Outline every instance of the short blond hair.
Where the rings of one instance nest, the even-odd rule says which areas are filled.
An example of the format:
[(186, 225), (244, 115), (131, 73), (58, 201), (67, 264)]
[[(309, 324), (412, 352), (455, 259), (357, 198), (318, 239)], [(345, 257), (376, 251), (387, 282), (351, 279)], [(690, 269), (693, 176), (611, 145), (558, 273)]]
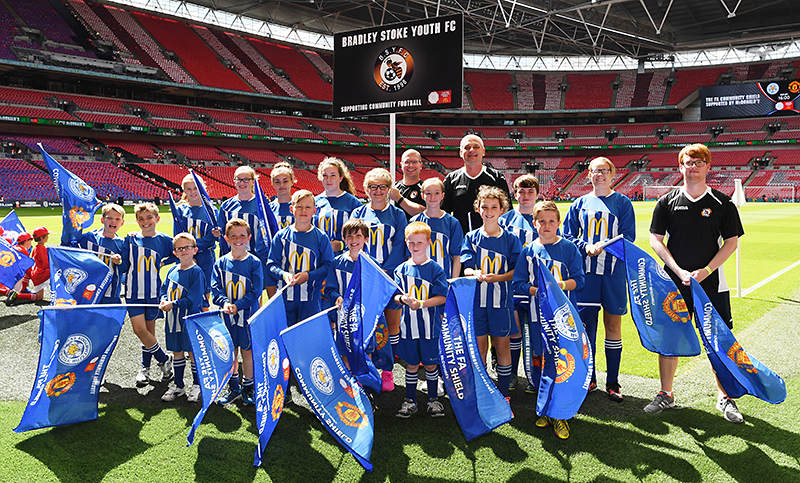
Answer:
[(287, 175), (293, 183), (295, 179), (292, 168), (290, 164), (286, 162), (281, 162), (276, 164), (270, 173), (271, 180), (274, 180), (276, 176), (283, 175)]
[(389, 188), (393, 187), (393, 182), (390, 172), (383, 168), (374, 168), (366, 173), (364, 180), (363, 187), (368, 193), (368, 185), (373, 181), (385, 181)]
[(610, 171), (610, 176), (613, 178), (616, 174), (616, 168), (611, 160), (605, 157), (596, 157), (590, 161), (589, 166), (589, 170), (591, 174), (591, 166), (596, 162), (600, 163), (604, 163)]
[(254, 182), (250, 192), (255, 193), (255, 187), (258, 182), (259, 177), (253, 168), (249, 166), (240, 166), (235, 170), (234, 175), (234, 179), (238, 177), (241, 174), (248, 174), (252, 178)]
[(557, 216), (557, 219), (560, 223), (560, 212), (555, 202), (548, 200), (542, 201), (536, 203), (533, 210), (533, 217), (534, 221), (537, 220), (539, 214), (543, 212), (550, 211), (555, 212)]
[(191, 172), (182, 179), (181, 183), (181, 187), (183, 190), (180, 201), (182, 203), (188, 203), (188, 198), (185, 192), (185, 186), (187, 182), (190, 182), (196, 184), (195, 180), (195, 176), (202, 186), (207, 192), (207, 188), (203, 178), (195, 173), (194, 177)]
[(431, 236), (431, 229), (429, 225), (425, 223), (419, 221), (415, 221), (408, 224), (406, 228), (404, 233), (406, 240), (410, 235), (422, 234), (426, 235), (427, 239), (430, 240)]
[(487, 186), (485, 185), (480, 187), (478, 194), (473, 206), (475, 212), (479, 211), (479, 207), (484, 199), (497, 199), (500, 203), (503, 212), (509, 211), (510, 204), (507, 196), (505, 192), (499, 188), (494, 186)]
[(124, 208), (117, 204), (113, 203), (108, 203), (103, 206), (101, 213), (104, 218), (108, 212), (113, 211), (119, 213), (124, 219), (125, 213)]
[(421, 187), (421, 191), (423, 192), (432, 185), (438, 185), (441, 190), (444, 191), (444, 185), (442, 181), (442, 180), (437, 177), (432, 177), (427, 179), (422, 183)]
[(177, 242), (181, 240), (189, 241), (192, 245), (192, 246), (196, 247), (197, 243), (194, 236), (187, 232), (182, 232), (175, 235), (172, 241), (174, 250)]
[(295, 192), (292, 196), (291, 201), (291, 206), (294, 207), (302, 200), (310, 197), (313, 203), (315, 199), (313, 193), (308, 190), (302, 189), (304, 190), (299, 190)]
[(153, 203), (150, 202), (140, 203), (134, 206), (134, 212), (137, 219), (138, 215), (143, 212), (148, 212), (154, 214), (155, 216), (159, 216), (159, 210), (157, 206)]
[(251, 234), (251, 230), (249, 224), (243, 219), (239, 218), (235, 218), (228, 221), (225, 227), (225, 236), (229, 236), (231, 230), (236, 227), (244, 227), (246, 230), (248, 236), (252, 235)]

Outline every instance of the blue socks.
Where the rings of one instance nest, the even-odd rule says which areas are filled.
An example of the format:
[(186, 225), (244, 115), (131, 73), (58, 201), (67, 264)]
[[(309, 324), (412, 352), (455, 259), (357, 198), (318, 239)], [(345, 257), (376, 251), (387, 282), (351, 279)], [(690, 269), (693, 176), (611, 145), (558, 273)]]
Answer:
[(145, 367), (150, 367), (152, 360), (152, 355), (144, 345), (141, 346), (142, 354), (142, 366)]
[(431, 371), (426, 370), (426, 379), (428, 391), (428, 400), (432, 400), (438, 398), (438, 383), (439, 373), (438, 368)]
[(497, 369), (497, 385), (501, 393), (504, 397), (508, 397), (509, 393), (509, 387), (511, 379), (512, 373), (512, 365), (506, 365), (506, 366), (498, 364)]
[(243, 377), (242, 380), (242, 387), (244, 390), (248, 390), (252, 391), (254, 388), (254, 380), (253, 378)]
[(518, 368), (521, 354), (522, 346), (522, 337), (520, 336), (518, 337), (511, 337), (510, 340), (511, 367), (512, 373), (512, 377), (518, 375)]
[(151, 363), (151, 358), (154, 357), (157, 361), (157, 362), (162, 364), (168, 360), (168, 356), (160, 347), (159, 343), (157, 341), (152, 347), (148, 348), (143, 348), (142, 366), (149, 367)]
[(406, 388), (406, 398), (411, 400), (416, 401), (416, 388), (418, 380), (418, 372), (410, 372), (406, 370), (405, 380)]
[[(579, 309), (579, 316), (584, 324), (591, 348), (593, 358), (593, 361), (596, 361), (596, 340), (598, 321), (599, 307), (583, 307)], [(591, 378), (591, 382), (596, 382), (596, 372), (593, 366)]]
[(239, 378), (238, 374), (233, 374), (230, 379), (229, 382), (229, 387), (231, 391), (240, 391)]
[(618, 381), (622, 349), (622, 340), (611, 340), (605, 339), (604, 342), (605, 351), (607, 366), (607, 377), (606, 384), (617, 383)]
[(180, 359), (174, 359), (173, 365), (174, 375), (174, 381), (175, 385), (179, 388), (183, 388), (185, 386), (184, 379), (185, 369), (186, 365), (186, 361), (185, 357)]

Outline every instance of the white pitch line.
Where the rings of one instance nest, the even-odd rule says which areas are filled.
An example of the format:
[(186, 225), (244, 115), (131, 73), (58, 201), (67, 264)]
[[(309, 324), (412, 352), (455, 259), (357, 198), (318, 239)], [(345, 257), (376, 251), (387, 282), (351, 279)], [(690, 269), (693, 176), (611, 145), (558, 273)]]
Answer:
[(742, 291), (742, 297), (746, 296), (761, 287), (794, 268), (800, 265), (800, 259), (798, 261), (783, 269), (770, 276), (759, 282), (755, 285)]

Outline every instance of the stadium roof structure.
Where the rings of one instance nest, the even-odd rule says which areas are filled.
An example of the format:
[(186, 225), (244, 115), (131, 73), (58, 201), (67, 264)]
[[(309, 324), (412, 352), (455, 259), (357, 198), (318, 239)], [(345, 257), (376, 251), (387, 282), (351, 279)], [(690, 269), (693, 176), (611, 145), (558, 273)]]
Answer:
[[(398, 22), (458, 13), (463, 13), (465, 21), (465, 65), (503, 69), (536, 68), (535, 61), (523, 61), (524, 66), (517, 65), (522, 58), (549, 58), (539, 69), (551, 70), (553, 59), (577, 59), (622, 58), (624, 65), (610, 65), (606, 68), (630, 68), (641, 62), (666, 66), (691, 64), (691, 57), (684, 54), (721, 50), (729, 53), (699, 60), (696, 65), (755, 61), (800, 56), (796, 41), (800, 41), (800, 9), (793, 8), (791, 0), (450, 0), (200, 0), (185, 1), (164, 0), (110, 0), (138, 7), (169, 13), (166, 4), (180, 5), (175, 12), (202, 9), (207, 11), (199, 21), (220, 17), (231, 17), (230, 28), (256, 21), (286, 27), (307, 37), (309, 33), (317, 36), (316, 47), (332, 49), (331, 35), (339, 32)], [(508, 59), (508, 65), (499, 65), (497, 60), (485, 66), (482, 59)], [(579, 66), (570, 65), (568, 70), (583, 70)]]

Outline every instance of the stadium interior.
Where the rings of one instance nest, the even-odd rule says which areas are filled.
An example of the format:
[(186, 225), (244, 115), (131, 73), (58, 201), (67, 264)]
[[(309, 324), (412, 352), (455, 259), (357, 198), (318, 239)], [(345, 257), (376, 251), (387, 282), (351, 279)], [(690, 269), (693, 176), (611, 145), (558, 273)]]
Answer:
[[(38, 151), (37, 142), (66, 168), (95, 188), (102, 199), (165, 199), (168, 192), (178, 193), (180, 181), (191, 167), (204, 175), (213, 199), (234, 196), (233, 171), (242, 164), (252, 165), (262, 176), (261, 186), (269, 197), (275, 194), (267, 179), (273, 165), (286, 160), (294, 166), (297, 188), (320, 192), (315, 169), (325, 156), (337, 156), (349, 165), (361, 197), (364, 173), (389, 164), (388, 116), (352, 119), (331, 119), (333, 52), (285, 43), (230, 29), (112, 3), (83, 0), (0, 0), (0, 202), (39, 203), (58, 199)], [(704, 121), (699, 119), (699, 87), (798, 78), (800, 54), (762, 61), (676, 68), (665, 53), (651, 47), (642, 56), (661, 67), (594, 71), (565, 71), (464, 69), (463, 109), (398, 115), (396, 134), (399, 152), (412, 146), (422, 152), (425, 168), (421, 178), (443, 175), (463, 165), (458, 156), (458, 143), (465, 134), (476, 133), (486, 141), (486, 161), (504, 173), (510, 183), (523, 173), (536, 173), (545, 198), (570, 199), (589, 191), (585, 170), (593, 156), (607, 155), (619, 170), (613, 188), (633, 199), (654, 198), (681, 182), (675, 154), (683, 145), (696, 142), (710, 144), (714, 157), (708, 184), (731, 195), (735, 179), (741, 179), (748, 198), (790, 201), (800, 185), (800, 118), (795, 110), (771, 117)], [(499, 39), (494, 52), (512, 55), (535, 47), (515, 41), (524, 32), (508, 28), (490, 32)], [(385, 22), (419, 16), (425, 2), (391, 2), (399, 11)], [(481, 24), (477, 13), (470, 17), (466, 45), (476, 49), (487, 42), (472, 35)], [(702, 46), (697, 38), (666, 46), (666, 50)], [(296, 19), (309, 14), (296, 5), (282, 13)], [(341, 24), (347, 28), (366, 25), (354, 14)], [(575, 7), (578, 14), (603, 10)], [(548, 49), (559, 49), (548, 36)], [(334, 12), (320, 8), (317, 17)]]

